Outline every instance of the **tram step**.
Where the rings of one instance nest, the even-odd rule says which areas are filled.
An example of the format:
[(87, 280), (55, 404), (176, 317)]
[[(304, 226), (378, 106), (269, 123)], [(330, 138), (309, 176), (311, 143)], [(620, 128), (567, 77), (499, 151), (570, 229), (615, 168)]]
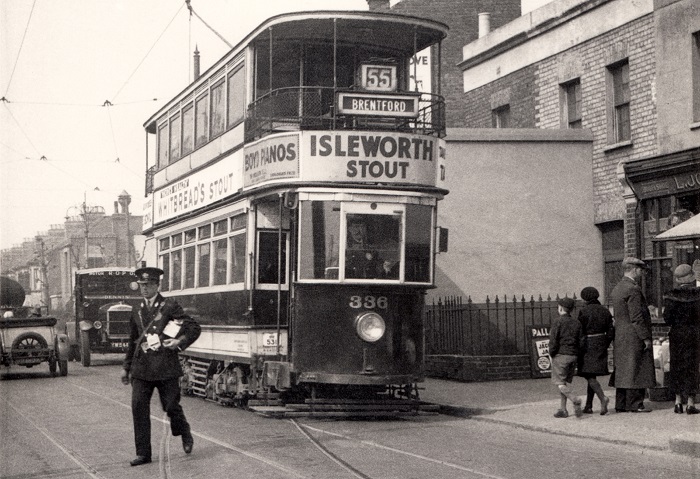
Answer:
[(248, 408), (257, 414), (267, 417), (276, 418), (305, 417), (400, 417), (420, 415), (432, 415), (437, 414), (437, 411), (424, 411), (422, 408), (418, 410), (404, 411), (391, 410), (383, 411), (376, 410), (354, 411), (343, 410), (335, 411), (317, 410), (311, 411), (291, 410), (286, 407), (280, 406), (260, 406), (250, 407)]

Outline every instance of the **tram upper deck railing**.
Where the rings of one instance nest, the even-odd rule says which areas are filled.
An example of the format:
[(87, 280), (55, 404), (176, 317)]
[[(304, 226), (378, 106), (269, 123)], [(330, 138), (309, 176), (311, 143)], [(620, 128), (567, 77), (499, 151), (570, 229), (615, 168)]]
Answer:
[(445, 137), (445, 111), (444, 98), (438, 95), (425, 93), (420, 94), (418, 110), (418, 116), (414, 118), (404, 118), (381, 116), (357, 116), (338, 113), (335, 107), (335, 93), (351, 90), (328, 87), (291, 87), (277, 89), (265, 94), (249, 105), (245, 120), (245, 142), (252, 141), (280, 131), (308, 130), (382, 130), (407, 132)]

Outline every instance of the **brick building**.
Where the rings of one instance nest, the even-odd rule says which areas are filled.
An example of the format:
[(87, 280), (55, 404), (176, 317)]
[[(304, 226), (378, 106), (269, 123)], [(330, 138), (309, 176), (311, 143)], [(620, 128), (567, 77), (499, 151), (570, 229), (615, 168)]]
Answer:
[(135, 241), (142, 229), (142, 216), (129, 214), (128, 207), (131, 197), (124, 191), (114, 203), (114, 212), (109, 216), (103, 207), (83, 205), (74, 209), (70, 209), (63, 225), (52, 225), (49, 231), (42, 232), (18, 245), (0, 252), (1, 274), (16, 280), (22, 285), (26, 293), (25, 306), (41, 307), (58, 316), (70, 315), (74, 271), (86, 267), (135, 266), (143, 255), (139, 240)]
[[(521, 0), (402, 0), (398, 2), (391, 2), (387, 0), (368, 0), (369, 10), (374, 11), (390, 11), (391, 13), (415, 16), (441, 22), (449, 26), (447, 38), (442, 42), (440, 73), (440, 93), (445, 99), (447, 106), (447, 127), (459, 126), (461, 115), (452, 106), (461, 102), (463, 95), (462, 72), (458, 65), (462, 59), (462, 47), (478, 38), (479, 26), (479, 14), (488, 12), (491, 26), (495, 28), (503, 25), (519, 17), (521, 12)], [(433, 78), (432, 85), (437, 85), (438, 68), (433, 68)], [(433, 65), (437, 58), (436, 49), (432, 53)]]
[(700, 212), (700, 28), (700, 5), (695, 0), (557, 0), (525, 15), (464, 46), (460, 68), (463, 72), (463, 93), (459, 102), (450, 104), (449, 109), (460, 118), (456, 125), (467, 128), (528, 128), (551, 129), (585, 128), (592, 132), (593, 216), (590, 220), (599, 228), (605, 275), (605, 298), (620, 276), (619, 261), (626, 255), (637, 256), (651, 262), (653, 271), (644, 284), (650, 303), (659, 307), (663, 291), (671, 286), (670, 274), (676, 265), (700, 259), (697, 242), (661, 243), (652, 241), (653, 237), (673, 224), (675, 220)]

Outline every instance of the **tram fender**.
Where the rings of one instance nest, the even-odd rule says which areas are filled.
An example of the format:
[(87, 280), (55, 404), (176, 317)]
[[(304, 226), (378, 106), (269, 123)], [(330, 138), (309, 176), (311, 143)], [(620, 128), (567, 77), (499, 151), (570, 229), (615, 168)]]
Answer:
[(292, 387), (292, 382), (293, 368), (292, 363), (280, 361), (266, 361), (263, 367), (263, 387), (273, 387), (279, 390), (288, 389)]

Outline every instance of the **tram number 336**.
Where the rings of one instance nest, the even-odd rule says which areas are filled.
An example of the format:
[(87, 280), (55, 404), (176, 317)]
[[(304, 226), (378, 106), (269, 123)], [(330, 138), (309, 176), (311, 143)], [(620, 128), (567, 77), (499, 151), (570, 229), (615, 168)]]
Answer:
[(351, 296), (349, 306), (356, 309), (362, 308), (369, 309), (387, 309), (388, 305), (388, 298), (383, 296), (377, 297), (369, 295), (364, 297), (360, 296)]

